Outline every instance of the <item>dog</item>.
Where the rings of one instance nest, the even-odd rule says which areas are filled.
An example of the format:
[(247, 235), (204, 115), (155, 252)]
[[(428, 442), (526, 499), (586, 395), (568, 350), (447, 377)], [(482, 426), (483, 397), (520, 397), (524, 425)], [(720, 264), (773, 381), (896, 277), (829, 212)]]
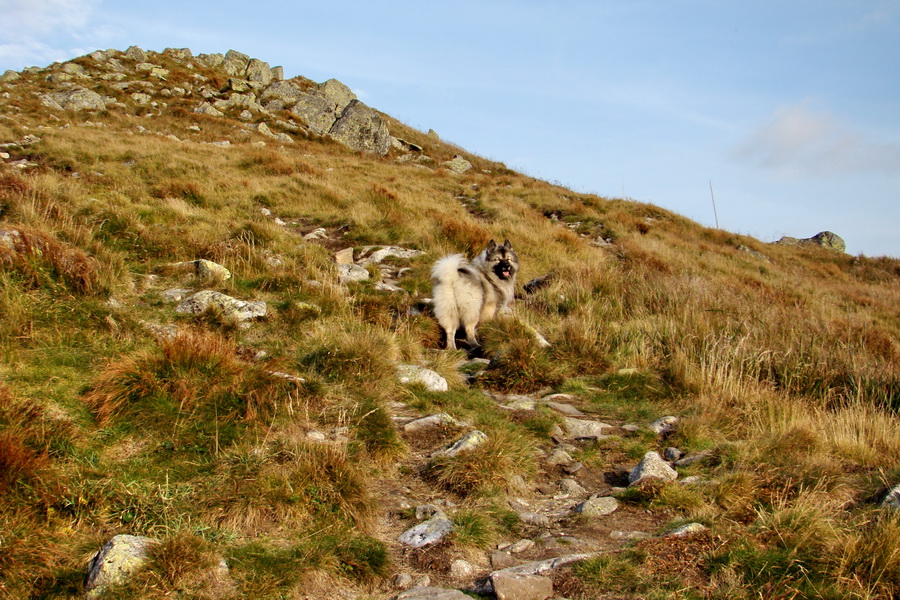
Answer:
[(472, 349), (479, 347), (475, 329), (479, 324), (492, 318), (511, 304), (514, 299), (516, 280), (519, 269), (519, 259), (508, 239), (500, 246), (492, 239), (481, 253), (469, 262), (462, 254), (449, 255), (438, 260), (432, 268), (434, 313), (439, 325), (445, 332), (447, 349), (456, 349), (456, 334), (459, 329), (464, 329), (467, 346)]

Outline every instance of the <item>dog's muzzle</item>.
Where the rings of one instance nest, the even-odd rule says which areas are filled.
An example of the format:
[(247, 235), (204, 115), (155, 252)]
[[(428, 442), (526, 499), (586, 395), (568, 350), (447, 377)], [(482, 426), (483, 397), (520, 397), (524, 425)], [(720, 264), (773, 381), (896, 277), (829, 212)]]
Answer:
[(495, 272), (497, 276), (504, 280), (512, 278), (513, 271), (511, 263), (508, 261), (500, 261), (495, 268)]

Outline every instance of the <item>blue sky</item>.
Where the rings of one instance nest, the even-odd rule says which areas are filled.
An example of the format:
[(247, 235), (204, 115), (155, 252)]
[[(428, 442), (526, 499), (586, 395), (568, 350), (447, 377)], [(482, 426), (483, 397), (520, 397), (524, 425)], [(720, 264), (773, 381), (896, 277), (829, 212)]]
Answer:
[(394, 1), (294, 2), (141, 2), (102, 0), (0, 0), (0, 71), (65, 60), (99, 49), (190, 47), (196, 53), (240, 51), (316, 81), (337, 78), (352, 88), (363, 101), (417, 128), (431, 130), (470, 151), (526, 173), (580, 191), (653, 203), (710, 226), (716, 225), (709, 188), (712, 181), (720, 227), (768, 242), (785, 235), (808, 237), (826, 229), (842, 235), (851, 254), (900, 256), (900, 0), (699, 0), (541, 1), (459, 0), (451, 3)]

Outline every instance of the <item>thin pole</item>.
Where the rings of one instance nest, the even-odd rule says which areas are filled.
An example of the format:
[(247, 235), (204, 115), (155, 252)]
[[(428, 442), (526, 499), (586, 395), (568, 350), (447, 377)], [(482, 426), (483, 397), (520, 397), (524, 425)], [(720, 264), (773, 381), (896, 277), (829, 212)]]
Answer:
[(711, 180), (710, 179), (709, 184), (713, 207), (715, 220), (717, 229), (719, 228), (719, 224), (716, 207), (715, 199)]

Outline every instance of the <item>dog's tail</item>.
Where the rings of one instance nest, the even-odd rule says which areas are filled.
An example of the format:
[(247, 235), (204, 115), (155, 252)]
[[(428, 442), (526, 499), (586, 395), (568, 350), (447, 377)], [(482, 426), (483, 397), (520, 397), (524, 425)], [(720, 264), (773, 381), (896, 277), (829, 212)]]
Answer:
[(434, 265), (431, 272), (432, 278), (435, 284), (452, 285), (453, 282), (459, 279), (459, 270), (469, 264), (465, 257), (461, 254), (454, 254), (439, 259)]

